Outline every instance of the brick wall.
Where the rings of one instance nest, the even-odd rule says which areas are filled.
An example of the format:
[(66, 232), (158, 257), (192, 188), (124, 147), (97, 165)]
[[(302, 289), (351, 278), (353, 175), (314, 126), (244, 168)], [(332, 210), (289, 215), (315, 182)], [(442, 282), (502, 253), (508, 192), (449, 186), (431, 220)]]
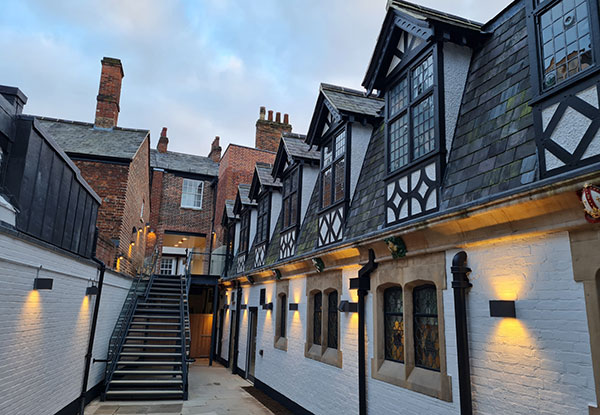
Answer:
[(222, 158), (219, 167), (219, 173), (218, 192), (216, 202), (215, 220), (216, 242), (214, 248), (224, 245), (224, 231), (221, 225), (223, 211), (227, 199), (234, 200), (236, 195), (239, 184), (251, 184), (256, 162), (274, 163), (276, 154), (269, 151), (261, 150), (235, 145), (229, 145)]
[[(98, 276), (95, 264), (28, 242), (11, 235), (0, 234), (0, 344), (0, 388), (1, 392), (0, 414), (21, 414), (52, 415), (77, 398), (81, 391), (85, 358), (95, 298), (86, 296), (85, 291), (90, 279), (97, 280)], [(129, 278), (107, 271), (100, 306), (93, 353), (93, 358), (106, 359), (109, 339), (131, 283)], [(54, 278), (52, 290), (32, 290), (33, 280), (41, 264), (40, 277)], [(103, 379), (105, 363), (93, 363), (91, 368), (88, 386), (93, 387)]]
[(111, 128), (117, 125), (119, 112), (119, 107), (122, 79), (124, 75), (120, 59), (108, 58), (105, 57), (102, 61), (102, 69), (101, 73), (95, 118), (95, 125), (104, 128)]

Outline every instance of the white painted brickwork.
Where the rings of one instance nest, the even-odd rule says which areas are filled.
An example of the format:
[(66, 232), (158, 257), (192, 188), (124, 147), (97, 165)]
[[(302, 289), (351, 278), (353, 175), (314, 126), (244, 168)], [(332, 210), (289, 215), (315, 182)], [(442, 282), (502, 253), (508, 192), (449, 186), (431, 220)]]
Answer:
[[(469, 334), (475, 414), (585, 414), (589, 405), (595, 405), (593, 378), (583, 288), (573, 281), (568, 234), (562, 233), (479, 245), (466, 248), (473, 286), (468, 295)], [(357, 347), (357, 314), (340, 313), (340, 346), (343, 353), (342, 369), (304, 357), (306, 330), (306, 278), (294, 278), (289, 281), (289, 302), (299, 302), (299, 311), (288, 313), (288, 351), (273, 348), (276, 302), (273, 311), (258, 310), (256, 378), (316, 414), (358, 414)], [(366, 298), (368, 348), (367, 389), (369, 414), (388, 414), (399, 413), (412, 415), (460, 413), (454, 307), (450, 267), (455, 250), (446, 253), (447, 287), (443, 292), (447, 365), (452, 387), (453, 402), (447, 402), (380, 381), (372, 378), (370, 364), (373, 356), (372, 293)], [(516, 299), (517, 320), (489, 317), (489, 299)], [(260, 288), (267, 288), (267, 302), (274, 300), (275, 284), (257, 285), (244, 289), (243, 299), (248, 298), (248, 305), (258, 306)], [(248, 318), (242, 309), (239, 366), (245, 370)], [(349, 292), (349, 279), (357, 275), (357, 268), (344, 269), (342, 299), (357, 301), (354, 292)], [(261, 348), (264, 352), (263, 358), (257, 354)], [(226, 332), (224, 350), (228, 341)]]
[[(89, 279), (97, 280), (98, 276), (96, 266), (1, 233), (0, 235), (0, 414), (38, 415), (54, 414), (79, 396), (83, 378), (84, 362), (95, 298), (84, 296)], [(106, 271), (97, 329), (93, 357), (105, 359), (110, 336), (132, 280)], [(40, 277), (53, 278), (53, 290), (32, 291), (37, 268), (42, 265)], [(92, 365), (88, 384), (90, 389), (103, 379), (105, 363), (97, 363)]]

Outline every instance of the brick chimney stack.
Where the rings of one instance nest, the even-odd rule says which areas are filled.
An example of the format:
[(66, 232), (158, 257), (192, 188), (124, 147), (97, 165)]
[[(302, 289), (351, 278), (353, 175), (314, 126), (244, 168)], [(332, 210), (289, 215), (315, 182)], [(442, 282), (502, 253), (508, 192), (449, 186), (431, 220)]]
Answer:
[(105, 57), (101, 60), (102, 67), (97, 103), (95, 121), (95, 126), (103, 128), (112, 128), (116, 126), (120, 109), (119, 105), (122, 79), (124, 74), (120, 59)]
[[(269, 110), (267, 111), (265, 107), (260, 107), (259, 118), (256, 123), (256, 129), (255, 148), (276, 152), (278, 147), (281, 136), (283, 132), (292, 132), (292, 125), (289, 124), (289, 115), (284, 113), (283, 120), (283, 124), (281, 121), (281, 113), (277, 111), (274, 121), (273, 110)], [(265, 113), (268, 113), (268, 117), (265, 120)]]
[(214, 162), (219, 163), (221, 158), (221, 152), (222, 148), (220, 146), (220, 137), (216, 136), (211, 145), (211, 150), (209, 154), (208, 153), (208, 157), (212, 159)]
[(167, 151), (168, 143), (169, 141), (167, 135), (167, 127), (163, 127), (161, 133), (157, 146), (157, 149), (159, 153), (166, 153)]

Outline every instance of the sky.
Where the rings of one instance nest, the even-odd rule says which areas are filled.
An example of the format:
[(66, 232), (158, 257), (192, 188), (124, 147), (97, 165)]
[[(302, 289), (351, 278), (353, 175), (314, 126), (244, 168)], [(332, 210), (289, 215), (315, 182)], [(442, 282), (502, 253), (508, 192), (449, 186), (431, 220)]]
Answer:
[[(19, 87), (29, 98), (24, 113), (88, 122), (94, 122), (102, 56), (121, 58), (124, 70), (118, 126), (151, 130), (151, 145), (155, 148), (162, 127), (168, 127), (169, 150), (207, 156), (214, 136), (220, 136), (223, 151), (230, 142), (253, 147), (256, 123), (260, 106), (289, 115), (294, 132), (306, 134), (321, 82), (361, 89), (361, 85), (385, 15), (386, 0), (54, 0), (3, 0), (0, 16), (0, 84)], [(509, 4), (510, 0), (412, 0), (419, 4), (485, 23)]]

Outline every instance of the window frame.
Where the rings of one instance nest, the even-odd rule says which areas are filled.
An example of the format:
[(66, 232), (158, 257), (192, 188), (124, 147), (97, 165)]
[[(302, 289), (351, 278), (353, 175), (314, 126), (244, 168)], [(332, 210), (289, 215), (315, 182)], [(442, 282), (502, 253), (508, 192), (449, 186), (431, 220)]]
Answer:
[[(327, 293), (327, 345), (326, 345), (328, 349), (339, 349), (339, 312), (338, 308), (339, 300), (339, 294), (337, 290), (333, 290)], [(333, 326), (331, 319), (333, 314), (335, 317), (335, 326)], [(332, 297), (335, 296), (333, 306), (333, 311), (332, 308)], [(332, 330), (334, 333), (332, 336)], [(335, 343), (335, 345), (331, 344)]]
[(588, 7), (588, 15), (592, 45), (592, 63), (590, 67), (545, 90), (543, 86), (543, 46), (541, 42), (539, 19), (543, 13), (551, 8), (562, 0), (547, 0), (537, 4), (539, 0), (530, 0), (526, 2), (527, 12), (527, 35), (529, 40), (530, 74), (534, 91), (534, 96), (529, 105), (535, 105), (541, 101), (558, 94), (564, 93), (578, 83), (595, 75), (600, 72), (600, 27), (599, 6), (596, 1), (585, 0)]
[[(444, 107), (439, 90), (443, 90), (443, 78), (440, 67), (443, 66), (442, 47), (435, 43), (424, 48), (409, 61), (396, 71), (387, 82), (390, 86), (384, 91), (385, 101), (384, 121), (385, 125), (385, 160), (386, 170), (384, 179), (394, 177), (437, 154), (444, 151), (445, 137), (445, 128)], [(412, 115), (415, 108), (430, 96), (432, 100), (433, 110), (433, 148), (428, 152), (417, 157), (414, 156), (414, 124)], [(391, 128), (393, 123), (400, 120), (405, 115), (407, 116), (408, 140), (408, 160), (406, 164), (400, 166), (393, 170), (391, 168), (391, 146), (390, 142)], [(413, 71), (432, 56), (432, 68), (433, 76), (432, 85), (414, 97), (412, 96), (413, 86)], [(394, 88), (403, 80), (407, 80), (407, 103), (395, 113), (391, 115), (391, 94)]]
[[(257, 203), (256, 237), (256, 244), (265, 243), (269, 241), (270, 231), (271, 202), (271, 193), (266, 191), (263, 195), (259, 196)], [(261, 208), (265, 209), (261, 213)]]
[(248, 252), (249, 246), (250, 223), (251, 221), (251, 212), (249, 208), (244, 208), (240, 216), (240, 246), (239, 244), (238, 254), (242, 254)]
[[(302, 171), (300, 165), (295, 165), (286, 172), (284, 174), (282, 181), (282, 207), (281, 211), (282, 217), (282, 222), (281, 233), (283, 233), (298, 226), (299, 226), (301, 211), (300, 213), (301, 205), (301, 175)], [(289, 210), (291, 215), (291, 203), (294, 195), (296, 196), (296, 220), (294, 221), (290, 220), (288, 224), (286, 224), (286, 206)], [(293, 184), (294, 175), (296, 175), (296, 189), (286, 193), (286, 183), (288, 180)]]
[[(177, 271), (177, 259), (176, 257), (172, 257), (168, 256), (170, 257), (161, 257), (160, 263), (159, 266), (159, 275), (176, 275)], [(170, 273), (163, 273), (163, 263), (167, 261), (171, 262), (170, 263)]]
[(287, 337), (289, 328), (287, 320), (289, 316), (288, 310), (289, 298), (289, 280), (278, 280), (276, 283), (276, 296), (277, 302), (275, 316), (274, 348), (284, 351), (287, 351), (288, 341)]
[[(203, 202), (204, 182), (203, 180), (199, 180), (187, 178), (183, 178), (182, 182), (181, 193), (180, 207), (185, 209), (202, 210), (203, 206)], [(197, 199), (195, 199), (199, 194), (200, 198), (200, 205), (196, 206), (194, 202), (194, 205), (188, 205), (184, 204), (184, 200), (186, 195), (192, 195), (191, 193), (185, 191), (186, 186), (186, 182), (188, 183), (192, 182), (192, 184), (197, 183), (201, 185), (201, 189), (199, 193), (197, 192), (193, 194), (194, 195), (194, 201)]]
[[(327, 144), (321, 146), (321, 153), (319, 169), (319, 213), (329, 210), (345, 202), (348, 198), (348, 188), (349, 182), (348, 178), (349, 166), (349, 161), (350, 127), (349, 123), (342, 123), (333, 131), (327, 134), (328, 137), (323, 141)], [(335, 179), (336, 181), (335, 166), (343, 160), (344, 161), (343, 182), (343, 195), (340, 200), (335, 200)], [(331, 196), (330, 203), (325, 207), (323, 203), (324, 187), (324, 172), (331, 169)], [(344, 142), (344, 149), (343, 154), (337, 154), (335, 146), (336, 138), (343, 134), (345, 135)], [(324, 164), (325, 150), (330, 145), (332, 149), (331, 156), (331, 161), (325, 166)]]
[[(439, 353), (439, 312), (437, 312), (437, 298), (438, 294), (435, 284), (427, 283), (413, 287), (412, 294), (413, 298), (412, 305), (413, 306), (411, 312), (413, 321), (412, 322), (412, 330), (414, 354), (414, 366), (420, 368), (436, 372), (440, 372), (440, 368), (436, 369), (423, 365), (417, 363), (417, 350), (416, 346), (417, 342), (417, 332), (416, 328), (417, 324), (417, 318), (435, 318), (438, 335), (438, 355)], [(421, 291), (427, 290), (432, 288), (436, 294), (436, 315), (431, 314), (421, 313), (417, 314), (415, 305), (416, 303), (416, 298), (417, 294)]]
[(395, 312), (387, 312), (387, 301), (386, 292), (393, 290), (396, 291), (400, 291), (402, 298), (402, 309), (404, 310), (404, 302), (403, 297), (404, 291), (401, 285), (396, 285), (388, 287), (383, 290), (383, 307), (384, 329), (384, 359), (387, 360), (404, 364), (406, 360), (404, 356), (405, 352), (405, 347), (406, 343), (405, 336), (405, 330), (403, 327), (402, 340), (403, 355), (402, 360), (393, 359), (387, 356), (387, 348), (385, 348), (385, 344), (388, 338), (388, 330), (386, 320), (388, 316), (401, 316), (402, 318), (403, 325), (405, 328), (404, 319), (404, 311), (401, 313)]

